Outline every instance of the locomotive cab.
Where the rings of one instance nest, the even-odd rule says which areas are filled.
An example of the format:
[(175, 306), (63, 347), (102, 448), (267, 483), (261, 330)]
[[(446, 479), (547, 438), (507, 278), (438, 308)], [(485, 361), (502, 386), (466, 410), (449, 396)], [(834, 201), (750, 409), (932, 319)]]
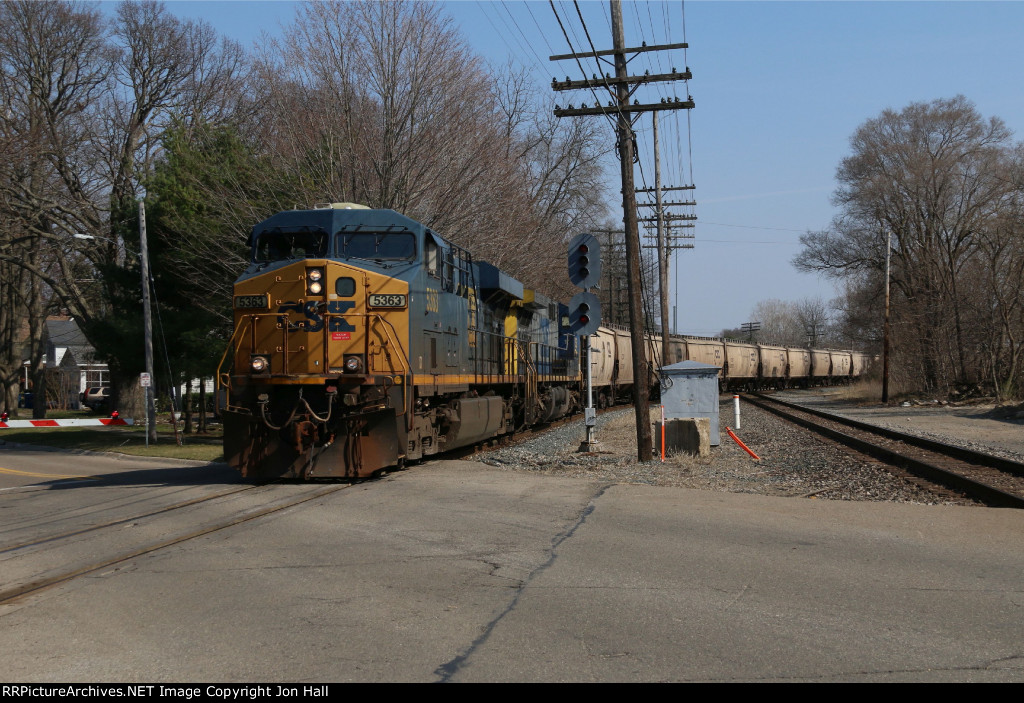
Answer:
[(225, 414), (225, 456), (244, 475), (262, 479), (281, 477), (364, 476), (401, 462), (405, 416), (411, 403), (409, 356), (409, 325), (410, 283), (420, 268), (423, 227), (393, 212), (334, 207), (279, 213), (255, 227), (250, 238), (252, 262), (235, 284), (231, 371), (218, 376), (229, 393)]

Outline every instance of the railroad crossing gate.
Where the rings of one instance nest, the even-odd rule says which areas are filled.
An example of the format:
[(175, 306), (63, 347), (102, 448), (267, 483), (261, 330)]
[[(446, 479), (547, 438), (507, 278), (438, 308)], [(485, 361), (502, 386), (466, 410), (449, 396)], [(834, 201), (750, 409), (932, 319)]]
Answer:
[(94, 419), (30, 420), (0, 420), (0, 429), (9, 428), (46, 428), (76, 426), (126, 426), (135, 424), (132, 418), (96, 418)]

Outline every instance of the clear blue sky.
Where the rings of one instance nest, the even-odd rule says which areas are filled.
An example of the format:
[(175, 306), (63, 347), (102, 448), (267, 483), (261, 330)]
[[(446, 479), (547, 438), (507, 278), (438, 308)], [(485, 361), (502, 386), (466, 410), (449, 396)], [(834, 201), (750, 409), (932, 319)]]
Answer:
[[(691, 0), (685, 3), (685, 39), (691, 48), (662, 57), (662, 68), (689, 66), (694, 76), (689, 89), (697, 105), (688, 118), (682, 110), (662, 117), (663, 185), (689, 183), (691, 155), (697, 220), (695, 249), (679, 252), (673, 265), (680, 332), (709, 335), (747, 321), (754, 304), (769, 297), (793, 301), (807, 296), (836, 297), (831, 282), (796, 272), (789, 263), (799, 250), (800, 232), (827, 227), (836, 210), (830, 204), (836, 166), (849, 150), (849, 137), (858, 126), (884, 109), (962, 94), (974, 102), (983, 116), (1000, 116), (1020, 138), (1024, 135), (1024, 97), (1018, 73), (1024, 65), (1024, 2), (735, 2)], [(503, 64), (510, 55), (530, 69), (539, 89), (549, 90), (551, 77), (579, 76), (575, 61), (549, 62), (548, 55), (571, 52), (548, 2), (450, 2), (442, 4), (473, 48), (490, 61)], [(250, 46), (263, 30), (276, 35), (295, 11), (290, 2), (268, 0), (264, 2), (169, 2), (176, 15), (204, 18), (222, 32)], [(682, 42), (683, 2), (624, 2), (627, 44)], [(607, 2), (579, 2), (588, 31), (598, 49), (611, 48)], [(558, 0), (554, 3), (576, 51), (589, 50), (573, 2)], [(653, 186), (649, 115), (639, 123), (644, 178)], [(680, 85), (637, 94), (643, 103), (674, 93), (685, 99), (685, 87)], [(609, 160), (611, 191), (618, 193), (618, 174)], [(652, 58), (633, 62), (643, 71)]]

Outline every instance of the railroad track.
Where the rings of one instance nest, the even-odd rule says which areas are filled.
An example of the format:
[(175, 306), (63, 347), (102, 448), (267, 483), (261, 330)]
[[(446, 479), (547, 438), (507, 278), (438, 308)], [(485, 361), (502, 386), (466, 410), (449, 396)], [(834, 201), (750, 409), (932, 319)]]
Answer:
[[(101, 522), (92, 522), (95, 506), (83, 506), (81, 512), (49, 514), (44, 510), (21, 525), (9, 524), (6, 537), (0, 538), (0, 605), (9, 604), (80, 577), (111, 569), (143, 555), (164, 549), (344, 490), (355, 483), (276, 483), (236, 486), (191, 498), (166, 503), (159, 496), (152, 507), (118, 513), (116, 502), (103, 506)], [(517, 443), (560, 425), (580, 419), (581, 415), (573, 416), (482, 445), (460, 448), (432, 458), (457, 458), (477, 452)], [(133, 495), (125, 499), (130, 505), (144, 500)], [(391, 469), (381, 472), (381, 476), (391, 473)]]
[(93, 525), (41, 534), (0, 544), (0, 605), (12, 603), (27, 595), (35, 594), (85, 575), (116, 567), (129, 560), (305, 503), (351, 487), (353, 483), (338, 484), (272, 484), (238, 487), (191, 499), (158, 506)]
[(865, 423), (785, 401), (763, 394), (755, 393), (742, 396), (747, 402), (875, 458), (911, 475), (973, 498), (991, 506), (1024, 508), (1024, 464), (1014, 461)]

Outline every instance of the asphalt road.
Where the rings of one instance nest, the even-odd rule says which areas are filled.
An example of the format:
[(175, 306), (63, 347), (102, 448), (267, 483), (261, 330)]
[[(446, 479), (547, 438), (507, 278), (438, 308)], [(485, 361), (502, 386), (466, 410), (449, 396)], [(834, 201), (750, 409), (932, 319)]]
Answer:
[[(790, 499), (633, 485), (603, 485), (591, 481), (505, 472), (477, 463), (449, 461), (405, 471), (128, 560), (0, 606), (0, 678), (5, 682), (78, 681), (290, 681), (1024, 681), (1024, 551), (1024, 511)], [(193, 492), (243, 486), (223, 469), (54, 454), (48, 464), (54, 473), (105, 476), (106, 480), (59, 481), (0, 490), (0, 548), (73, 518), (80, 524)], [(47, 460), (0, 448), (0, 468), (44, 472)], [(271, 486), (224, 511), (250, 510), (298, 487)], [(181, 509), (163, 517), (158, 531), (169, 534), (195, 524), (196, 512)], [(4, 564), (25, 557), (24, 550), (0, 551), (0, 583), (9, 577)], [(128, 523), (104, 540), (130, 541), (141, 526)], [(80, 552), (102, 553), (107, 541), (82, 541)]]

